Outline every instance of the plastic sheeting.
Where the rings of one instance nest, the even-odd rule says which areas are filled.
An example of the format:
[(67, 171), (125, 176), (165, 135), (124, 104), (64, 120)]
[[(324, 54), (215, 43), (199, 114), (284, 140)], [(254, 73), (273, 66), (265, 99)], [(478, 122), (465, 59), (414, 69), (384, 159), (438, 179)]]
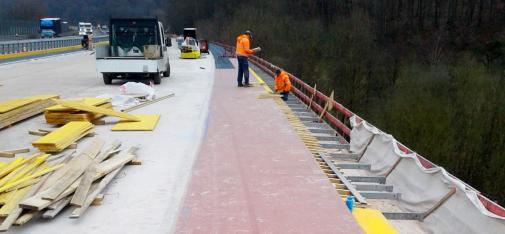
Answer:
[[(505, 218), (487, 210), (478, 198), (479, 192), (468, 186), (463, 182), (451, 175), (441, 167), (436, 166), (428, 168), (424, 167), (416, 153), (406, 153), (399, 148), (400, 143), (395, 140), (393, 136), (386, 134), (364, 121), (358, 122), (356, 117), (351, 117), (351, 124), (353, 128), (351, 132), (351, 151), (364, 153), (360, 162), (371, 163), (371, 171), (373, 175), (387, 176), (386, 180), (387, 184), (394, 185), (394, 191), (402, 194), (400, 199), (402, 210), (413, 212), (425, 212), (432, 208), (454, 188), (456, 191), (452, 196), (425, 219), (422, 225), (427, 231), (435, 233), (505, 233)], [(396, 164), (395, 168), (387, 175), (390, 170)], [(495, 208), (503, 209), (495, 204)]]

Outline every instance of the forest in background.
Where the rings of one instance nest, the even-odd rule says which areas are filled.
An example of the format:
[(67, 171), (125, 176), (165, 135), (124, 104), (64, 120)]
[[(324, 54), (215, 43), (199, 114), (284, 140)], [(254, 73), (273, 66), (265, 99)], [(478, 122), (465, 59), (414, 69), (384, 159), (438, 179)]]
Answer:
[(75, 25), (79, 22), (91, 22), (94, 24), (107, 24), (110, 17), (158, 17), (163, 20), (167, 18), (165, 13), (167, 0), (87, 0), (83, 1), (67, 0), (0, 0), (0, 18), (9, 18), (19, 20), (36, 20), (47, 17), (56, 17)]
[(501, 0), (251, 0), (169, 0), (168, 9), (169, 21), (174, 30), (180, 33), (183, 27), (196, 26), (203, 37), (233, 45), (236, 36), (247, 29), (254, 32), (253, 46), (262, 46), (261, 56), (292, 73), (311, 85), (315, 83), (326, 93), (335, 90), (335, 99), (351, 110), (435, 163), (442, 166), (492, 199), (505, 204), (505, 59), (505, 1)]

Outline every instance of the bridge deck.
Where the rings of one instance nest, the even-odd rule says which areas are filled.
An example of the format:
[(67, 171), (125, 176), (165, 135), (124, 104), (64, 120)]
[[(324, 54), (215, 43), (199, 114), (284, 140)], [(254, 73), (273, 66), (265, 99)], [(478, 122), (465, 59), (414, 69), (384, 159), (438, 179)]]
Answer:
[(272, 99), (257, 99), (258, 95), (264, 91), (262, 87), (246, 88), (238, 88), (235, 81), (236, 71), (232, 69), (216, 70), (214, 86), (209, 112), (208, 129), (193, 169), (190, 184), (186, 193), (183, 206), (180, 210), (176, 233), (361, 233), (360, 229), (342, 202), (338, 200), (335, 190), (322, 172), (309, 151), (291, 128), (281, 111)]

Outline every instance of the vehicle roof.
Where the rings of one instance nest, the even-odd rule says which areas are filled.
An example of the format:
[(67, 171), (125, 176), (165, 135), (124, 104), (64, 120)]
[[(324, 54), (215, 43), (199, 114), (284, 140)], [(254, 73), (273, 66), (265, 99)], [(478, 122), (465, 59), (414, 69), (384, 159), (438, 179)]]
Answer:
[(40, 20), (60, 20), (60, 18), (43, 18)]

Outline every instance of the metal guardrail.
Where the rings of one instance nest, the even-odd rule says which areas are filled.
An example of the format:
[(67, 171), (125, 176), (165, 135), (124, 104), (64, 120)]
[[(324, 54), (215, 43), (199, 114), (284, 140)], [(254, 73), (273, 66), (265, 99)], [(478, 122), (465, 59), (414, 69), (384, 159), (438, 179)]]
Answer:
[[(311, 104), (311, 108), (316, 114), (320, 114), (323, 108), (321, 107), (328, 101), (329, 97), (316, 90), (292, 74), (288, 73), (293, 86), (291, 91), (302, 101), (307, 105), (310, 101), (310, 96), (315, 93), (314, 99)], [(350, 137), (349, 117), (354, 116), (358, 122), (363, 121), (360, 117), (356, 115), (341, 104), (332, 99), (332, 106), (340, 116), (335, 116), (328, 112), (325, 113), (324, 117), (329, 125), (348, 138)], [(501, 217), (505, 217), (505, 208), (496, 203), (483, 195), (476, 189), (467, 184), (451, 174), (449, 175), (463, 183), (467, 189), (475, 191), (482, 205), (490, 212)], [(271, 76), (275, 76), (274, 71), (276, 66), (261, 58), (256, 56), (251, 56), (250, 61)], [(437, 165), (417, 153), (416, 156), (424, 168), (428, 168), (437, 167)], [(224, 48), (230, 57), (234, 57), (234, 47), (229, 45), (217, 42), (211, 42)], [(399, 142), (397, 144), (399, 149), (405, 153), (415, 153), (415, 152)]]
[[(82, 36), (70, 36), (72, 37), (67, 37), (47, 39), (36, 39), (26, 40), (4, 41), (0, 42), (0, 55), (17, 53), (35, 51), (57, 48), (72, 46), (81, 45)], [(100, 42), (108, 40), (108, 35), (103, 35), (101, 36), (96, 36), (92, 38), (94, 43)]]

